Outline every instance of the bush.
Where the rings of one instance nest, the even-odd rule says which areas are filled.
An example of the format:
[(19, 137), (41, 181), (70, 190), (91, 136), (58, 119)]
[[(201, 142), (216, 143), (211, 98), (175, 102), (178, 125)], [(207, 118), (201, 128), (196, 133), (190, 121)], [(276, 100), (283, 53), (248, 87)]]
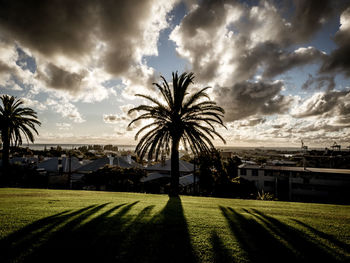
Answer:
[(141, 190), (141, 186), (140, 179), (146, 175), (145, 170), (138, 168), (126, 168), (105, 166), (95, 172), (88, 174), (83, 177), (83, 181), (84, 187), (89, 187), (94, 186), (98, 190), (104, 189), (110, 191), (121, 191), (138, 192)]
[(265, 193), (263, 189), (260, 193), (260, 191), (258, 191), (257, 196), (257, 200), (261, 200), (270, 201), (274, 200), (274, 195), (268, 192)]
[(1, 170), (0, 175), (1, 180), (0, 184), (4, 187), (20, 187), (41, 188), (46, 188), (48, 183), (47, 176), (42, 174), (38, 173), (35, 168), (29, 166), (15, 165), (10, 165), (7, 171)]

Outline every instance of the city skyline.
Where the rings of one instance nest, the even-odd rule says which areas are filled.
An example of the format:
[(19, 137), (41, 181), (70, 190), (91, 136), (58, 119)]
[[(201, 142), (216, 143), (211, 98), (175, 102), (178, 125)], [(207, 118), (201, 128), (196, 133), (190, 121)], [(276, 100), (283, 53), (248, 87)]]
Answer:
[[(127, 128), (128, 123), (137, 116), (126, 115), (128, 110), (144, 102), (133, 95), (137, 93), (146, 93), (155, 96), (152, 82), (159, 82), (161, 74), (170, 81), (172, 72), (195, 72), (194, 89), (210, 86), (209, 96), (226, 110), (225, 119), (227, 129), (217, 129), (227, 141), (227, 146), (299, 147), (301, 139), (311, 147), (329, 147), (335, 141), (345, 147), (350, 145), (350, 65), (349, 61), (350, 43), (350, 5), (348, 1), (176, 1), (161, 1), (157, 0), (104, 2), (88, 1), (36, 1), (35, 6), (27, 1), (10, 1), (0, 6), (0, 93), (13, 95), (23, 99), (26, 105), (37, 111), (39, 119), (42, 123), (35, 143), (62, 144), (112, 144), (135, 145), (134, 134), (144, 123)], [(223, 146), (217, 139), (216, 146)]]

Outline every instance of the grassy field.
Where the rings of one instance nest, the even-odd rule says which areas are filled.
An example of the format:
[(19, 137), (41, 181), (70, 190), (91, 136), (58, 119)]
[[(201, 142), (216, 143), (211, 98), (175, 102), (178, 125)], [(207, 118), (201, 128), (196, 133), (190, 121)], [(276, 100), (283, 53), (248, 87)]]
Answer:
[(165, 195), (156, 195), (129, 193), (23, 189), (0, 189), (0, 262), (169, 262), (338, 262), (350, 261), (350, 206), (227, 199), (182, 196), (170, 199)]

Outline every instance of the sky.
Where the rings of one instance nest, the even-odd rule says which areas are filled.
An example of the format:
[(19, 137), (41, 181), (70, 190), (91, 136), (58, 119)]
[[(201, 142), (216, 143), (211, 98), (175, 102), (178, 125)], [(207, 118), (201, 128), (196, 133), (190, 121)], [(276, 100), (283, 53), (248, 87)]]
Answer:
[[(299, 147), (302, 139), (308, 147), (328, 147), (336, 142), (344, 148), (350, 145), (350, 0), (275, 1), (201, 0), (130, 0), (126, 1), (68, 0), (5, 0), (0, 3), (0, 94), (8, 94), (23, 99), (25, 105), (34, 109), (42, 123), (35, 143), (136, 144), (134, 137), (137, 130), (146, 123), (139, 122), (128, 128), (129, 123), (136, 115), (128, 116), (128, 110), (146, 102), (134, 96), (138, 93), (159, 96), (151, 83), (160, 82), (160, 75), (170, 81), (172, 72), (193, 72), (195, 76), (193, 90), (209, 86), (209, 97), (225, 110), (225, 124), (227, 129), (218, 127), (218, 131), (227, 141), (226, 146), (277, 147)], [(214, 142), (218, 146), (224, 146), (218, 137)]]

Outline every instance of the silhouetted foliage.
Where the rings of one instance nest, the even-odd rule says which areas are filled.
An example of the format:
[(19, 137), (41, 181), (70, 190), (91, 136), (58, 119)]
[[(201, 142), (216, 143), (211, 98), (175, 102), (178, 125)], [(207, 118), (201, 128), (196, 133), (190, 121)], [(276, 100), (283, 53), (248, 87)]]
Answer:
[(214, 123), (225, 127), (222, 121), (224, 110), (214, 102), (210, 100), (206, 90), (210, 87), (207, 87), (191, 94), (187, 91), (189, 87), (193, 82), (194, 77), (193, 73), (184, 73), (178, 76), (177, 72), (172, 74), (172, 86), (162, 77), (162, 84), (154, 83), (163, 99), (165, 103), (148, 95), (136, 94), (138, 96), (151, 102), (155, 106), (143, 105), (139, 106), (130, 110), (129, 114), (135, 111), (143, 113), (132, 121), (130, 122), (129, 126), (138, 121), (143, 120), (151, 120), (153, 122), (141, 128), (135, 135), (135, 140), (143, 131), (145, 133), (136, 146), (135, 152), (139, 155), (141, 159), (147, 154), (149, 160), (153, 159), (153, 155), (158, 161), (158, 155), (171, 152), (171, 187), (169, 195), (173, 196), (177, 196), (179, 192), (179, 146), (181, 142), (186, 150), (191, 149), (192, 152), (198, 155), (201, 152), (209, 152), (214, 147), (211, 141), (216, 134), (224, 143), (223, 137), (215, 130)]
[(197, 175), (200, 180), (200, 187), (201, 195), (208, 195), (220, 197), (233, 197), (250, 198), (254, 197), (256, 192), (256, 188), (253, 183), (246, 180), (242, 178), (237, 177), (237, 167), (241, 164), (241, 160), (236, 156), (223, 161), (219, 151), (213, 147), (208, 155), (203, 153), (199, 155), (198, 160), (199, 169)]
[(2, 95), (0, 98), (2, 105), (0, 105), (0, 126), (1, 138), (3, 145), (2, 160), (2, 164), (4, 168), (8, 168), (9, 162), (9, 157), (10, 145), (17, 146), (22, 144), (22, 135), (26, 138), (27, 142), (34, 142), (34, 136), (33, 132), (38, 134), (35, 125), (41, 125), (40, 121), (37, 118), (37, 113), (30, 108), (26, 107), (20, 107), (23, 105), (23, 101), (14, 97), (15, 96)]
[(83, 184), (89, 186), (95, 186), (99, 190), (102, 186), (105, 190), (114, 191), (123, 191), (138, 192), (141, 190), (141, 186), (140, 179), (146, 175), (145, 170), (138, 168), (130, 168), (112, 167), (106, 166), (90, 174), (85, 175), (83, 179)]
[(35, 167), (31, 167), (27, 165), (20, 165), (10, 164), (8, 169), (6, 169), (6, 173), (3, 169), (0, 169), (0, 177), (1, 183), (0, 181), (1, 186), (6, 187), (16, 187), (37, 188), (46, 188), (48, 184), (48, 180), (47, 176), (36, 171)]

